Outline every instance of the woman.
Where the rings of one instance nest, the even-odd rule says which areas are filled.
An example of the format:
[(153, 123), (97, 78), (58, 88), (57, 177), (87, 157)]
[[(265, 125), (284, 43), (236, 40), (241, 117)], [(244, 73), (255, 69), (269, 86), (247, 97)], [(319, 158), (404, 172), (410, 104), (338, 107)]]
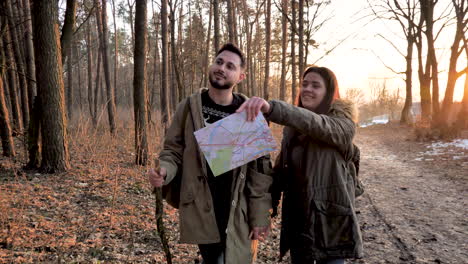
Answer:
[(333, 72), (325, 67), (310, 67), (304, 72), (297, 107), (275, 99), (268, 102), (261, 98), (254, 97), (245, 102), (237, 112), (246, 110), (248, 120), (253, 120), (260, 110), (271, 121), (285, 126), (283, 136), (281, 151), (275, 166), (276, 180), (273, 195), (279, 202), (280, 192), (283, 191), (282, 221), (280, 249), (281, 258), (289, 249), (292, 264), (325, 263), (344, 263), (344, 258), (358, 258), (362, 256), (362, 239), (355, 211), (355, 184), (356, 169), (353, 162), (359, 150), (352, 143), (355, 132), (354, 112), (352, 104), (339, 99), (337, 80)]

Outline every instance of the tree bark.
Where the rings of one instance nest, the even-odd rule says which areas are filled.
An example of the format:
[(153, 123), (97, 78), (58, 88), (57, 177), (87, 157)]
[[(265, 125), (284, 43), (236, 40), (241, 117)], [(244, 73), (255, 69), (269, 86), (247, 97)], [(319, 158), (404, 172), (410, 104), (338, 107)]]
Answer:
[(271, 39), (271, 0), (267, 0), (267, 3), (265, 7), (265, 37), (266, 41), (265, 46), (265, 65), (264, 88), (264, 92), (263, 92), (265, 100), (269, 100), (269, 84), (270, 61)]
[(30, 4), (29, 0), (23, 0), (23, 4), (25, 17), (25, 44), (26, 52), (25, 61), (27, 68), (27, 72), (29, 107), (31, 113), (33, 106), (33, 100), (37, 94), (36, 81), (36, 75), (34, 54), (32, 34), (32, 24), (31, 17)]
[(21, 103), (23, 127), (27, 128), (29, 124), (29, 111), (28, 94), (26, 76), (24, 68), (23, 58), (22, 51), (20, 47), (24, 47), (20, 43), (18, 38), (19, 34), (18, 31), (18, 27), (14, 20), (14, 14), (12, 5), (11, 0), (6, 0), (7, 6), (8, 22), (9, 28), (8, 32), (10, 35), (11, 44), (13, 51), (16, 64), (17, 76), (18, 76), (20, 93), (21, 97)]
[(417, 29), (417, 33), (416, 44), (418, 55), (418, 75), (420, 87), (421, 109), (421, 119), (426, 122), (431, 120), (432, 105), (431, 88), (431, 61), (429, 58), (429, 51), (427, 55), (425, 65), (423, 62), (423, 39), (422, 35), (424, 23), (428, 23), (426, 20), (425, 15), (426, 9), (425, 4), (428, 0), (421, 0), (421, 14), (419, 24)]
[(162, 65), (161, 66), (161, 97), (160, 95), (161, 103), (161, 117), (162, 123), (164, 130), (168, 127), (168, 123), (170, 119), (169, 103), (168, 78), (168, 38), (167, 34), (168, 28), (168, 14), (167, 10), (168, 8), (168, 4), (167, 0), (162, 0), (161, 5), (161, 37), (162, 41), (161, 54)]
[[(18, 97), (16, 82), (16, 75), (15, 69), (16, 71), (15, 63), (13, 57), (13, 53), (8, 45), (11, 41), (10, 35), (7, 31), (3, 35), (3, 47), (5, 52), (6, 60), (6, 64), (8, 69), (7, 72), (8, 84), (10, 99), (10, 103), (12, 112), (13, 122), (13, 135), (15, 135), (23, 130), (23, 123), (21, 115), (20, 105)], [(7, 25), (7, 30), (9, 30), (8, 27)]]
[(110, 130), (111, 134), (115, 134), (116, 127), (115, 120), (116, 107), (115, 102), (114, 90), (111, 84), (110, 67), (109, 60), (108, 39), (107, 16), (106, 0), (102, 0), (102, 10), (101, 14), (102, 18), (101, 17), (102, 25), (102, 32), (101, 36), (103, 61), (105, 82), (106, 86), (107, 103), (106, 101)]
[(453, 42), (451, 47), (451, 51), (449, 65), (448, 75), (445, 93), (442, 108), (440, 115), (437, 119), (439, 119), (438, 123), (441, 125), (448, 124), (451, 111), (453, 103), (453, 97), (455, 85), (458, 79), (464, 72), (457, 72), (457, 62), (459, 57), (463, 51), (465, 47), (460, 50), (460, 43), (463, 43), (464, 36), (468, 22), (466, 16), (468, 13), (468, 7), (465, 7), (465, 2), (452, 0), (456, 15), (456, 30)]
[(288, 1), (286, 0), (282, 0), (282, 17), (281, 21), (282, 25), (282, 44), (281, 65), (281, 73), (280, 90), (279, 94), (280, 96), (280, 100), (284, 101), (285, 100), (286, 88), (286, 67), (287, 45), (288, 36), (287, 29), (287, 21), (288, 5)]
[(112, 12), (114, 24), (114, 85), (113, 85), (115, 93), (116, 103), (117, 104), (117, 99), (118, 97), (119, 99), (117, 86), (119, 65), (118, 54), (118, 38), (117, 25), (115, 13), (115, 2), (116, 1), (112, 0)]
[(406, 60), (406, 65), (405, 80), (406, 90), (405, 103), (401, 115), (400, 123), (405, 124), (411, 124), (413, 120), (411, 115), (412, 101), (412, 58), (414, 41), (414, 37), (409, 33), (407, 37), (407, 54), (405, 58)]
[(233, 1), (231, 0), (226, 0), (227, 6), (227, 22), (228, 34), (228, 38), (230, 43), (235, 43), (235, 39), (233, 21), (234, 21), (233, 6)]
[[(15, 150), (12, 135), (12, 131), (10, 125), (9, 115), (7, 106), (5, 98), (5, 94), (3, 84), (3, 77), (5, 72), (4, 68), (5, 64), (5, 59), (3, 50), (1, 49), (2, 43), (0, 43), (0, 65), (1, 69), (0, 70), (0, 136), (2, 144), (3, 155), (7, 157), (11, 157), (15, 156)], [(6, 32), (0, 32), (3, 34)]]
[(304, 72), (304, 59), (305, 61), (304, 54), (304, 0), (299, 0), (299, 4), (298, 8), (299, 14), (298, 20), (299, 18), (298, 24), (299, 22), (299, 30), (298, 34), (299, 34), (298, 46), (299, 52), (298, 56), (299, 68), (299, 73), (301, 77)]
[(68, 48), (67, 72), (67, 76), (68, 84), (66, 90), (66, 104), (68, 120), (72, 120), (73, 104), (73, 74), (74, 76), (73, 69), (73, 64), (72, 60), (73, 54), (73, 50), (72, 45), (69, 45)]
[[(297, 93), (296, 88), (297, 82), (297, 78), (296, 73), (297, 75), (296, 65), (295, 34), (293, 29), (291, 32), (291, 48), (292, 78), (292, 104), (293, 102), (294, 104), (297, 99)], [(294, 0), (291, 4), (292, 16), (292, 28), (296, 28), (296, 22), (297, 24), (296, 17), (296, 9)]]
[(75, 28), (76, 18), (76, 11), (77, 1), (75, 0), (67, 0), (66, 10), (65, 11), (64, 24), (62, 28), (62, 34), (60, 40), (61, 46), (62, 62), (62, 66), (65, 62), (65, 60), (69, 52), (69, 50), (68, 50), (71, 45)]
[(53, 1), (39, 1), (34, 3), (34, 10), (33, 14), (34, 24), (34, 36), (33, 40), (34, 44), (36, 59), (37, 81), (42, 109), (41, 113), (42, 115), (41, 121), (43, 146), (41, 170), (49, 173), (53, 173), (65, 171), (69, 168), (69, 158), (67, 142), (66, 120), (64, 102), (64, 88), (62, 72), (62, 65), (60, 49), (60, 43), (58, 31), (58, 12), (56, 3)]
[(147, 5), (146, 0), (136, 1), (135, 26), (134, 72), (134, 107), (135, 131), (136, 165), (146, 165), (148, 161), (147, 121), (147, 106), (146, 102), (147, 98), (146, 90), (146, 60), (147, 38)]
[(214, 38), (213, 40), (214, 50), (216, 53), (219, 49), (220, 47), (220, 23), (219, 4), (219, 0), (212, 0), (213, 9), (214, 27)]
[(90, 21), (87, 22), (86, 35), (87, 57), (87, 64), (88, 86), (88, 103), (89, 111), (92, 121), (94, 127), (98, 126), (97, 125), (97, 122), (94, 109), (93, 96), (93, 70), (92, 66), (93, 58), (93, 52), (91, 38), (91, 32)]

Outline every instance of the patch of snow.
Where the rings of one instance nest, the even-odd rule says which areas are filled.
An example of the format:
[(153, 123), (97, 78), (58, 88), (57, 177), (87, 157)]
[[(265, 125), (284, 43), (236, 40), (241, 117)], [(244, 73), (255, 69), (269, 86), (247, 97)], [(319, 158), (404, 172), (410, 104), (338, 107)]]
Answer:
[[(457, 154), (457, 156), (454, 156), (453, 159), (461, 159), (466, 157), (468, 155), (465, 152), (458, 149), (451, 149), (454, 147), (468, 150), (468, 139), (456, 139), (451, 141), (447, 142), (438, 141), (426, 146), (429, 150), (422, 152), (419, 153), (419, 156), (433, 156), (445, 154)], [(425, 159), (428, 160), (433, 160), (431, 159)]]

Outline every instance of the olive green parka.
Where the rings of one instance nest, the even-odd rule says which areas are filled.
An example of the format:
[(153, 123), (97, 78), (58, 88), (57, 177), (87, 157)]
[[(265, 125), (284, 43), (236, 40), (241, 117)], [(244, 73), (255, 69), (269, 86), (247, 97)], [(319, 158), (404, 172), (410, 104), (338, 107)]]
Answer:
[[(165, 184), (169, 184), (174, 178), (179, 170), (182, 170), (182, 174), (179, 209), (180, 243), (199, 244), (208, 244), (220, 242), (220, 236), (216, 222), (212, 197), (208, 184), (207, 162), (197, 143), (193, 133), (205, 126), (202, 114), (201, 92), (206, 89), (202, 89), (179, 103), (171, 124), (167, 131), (163, 149), (159, 157), (161, 166), (167, 169)], [(265, 157), (251, 162), (234, 170), (231, 194), (231, 205), (227, 229), (226, 248), (225, 254), (226, 264), (251, 263), (251, 241), (248, 236), (252, 227), (264, 227), (270, 224), (270, 211), (272, 202), (270, 190), (272, 182), (270, 159)], [(188, 103), (189, 113), (184, 116), (184, 109)], [(267, 174), (259, 173), (258, 169), (260, 165)]]
[(354, 113), (352, 104), (338, 99), (333, 102), (328, 113), (320, 115), (306, 109), (275, 100), (270, 101), (271, 109), (267, 117), (271, 121), (285, 126), (283, 133), (281, 152), (274, 167), (275, 177), (273, 199), (277, 205), (281, 190), (283, 192), (282, 221), (280, 249), (281, 258), (291, 248), (309, 260), (317, 260), (329, 258), (358, 258), (362, 256), (362, 239), (355, 208), (355, 184), (356, 171), (352, 157), (360, 154), (355, 152), (359, 150), (352, 143), (355, 132)]

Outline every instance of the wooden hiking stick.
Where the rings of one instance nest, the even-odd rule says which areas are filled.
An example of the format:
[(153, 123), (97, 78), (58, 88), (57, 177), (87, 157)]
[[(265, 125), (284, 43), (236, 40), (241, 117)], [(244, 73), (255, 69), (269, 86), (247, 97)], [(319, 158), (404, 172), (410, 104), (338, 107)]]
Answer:
[(251, 243), (251, 250), (253, 257), (252, 255), (252, 260), (251, 264), (254, 264), (256, 262), (258, 250), (258, 240), (256, 239), (257, 240), (252, 240)]
[[(162, 193), (162, 189), (161, 187), (157, 188), (155, 187), (153, 191), (155, 195), (155, 207), (156, 207), (155, 211), (157, 227), (157, 230), (160, 237), (164, 252), (166, 256), (166, 260), (168, 264), (172, 264), (172, 256), (170, 251), (169, 242), (166, 234), (166, 230), (164, 226), (163, 220), (164, 212), (164, 207)], [(159, 172), (160, 168), (159, 160), (155, 160), (155, 170)]]

